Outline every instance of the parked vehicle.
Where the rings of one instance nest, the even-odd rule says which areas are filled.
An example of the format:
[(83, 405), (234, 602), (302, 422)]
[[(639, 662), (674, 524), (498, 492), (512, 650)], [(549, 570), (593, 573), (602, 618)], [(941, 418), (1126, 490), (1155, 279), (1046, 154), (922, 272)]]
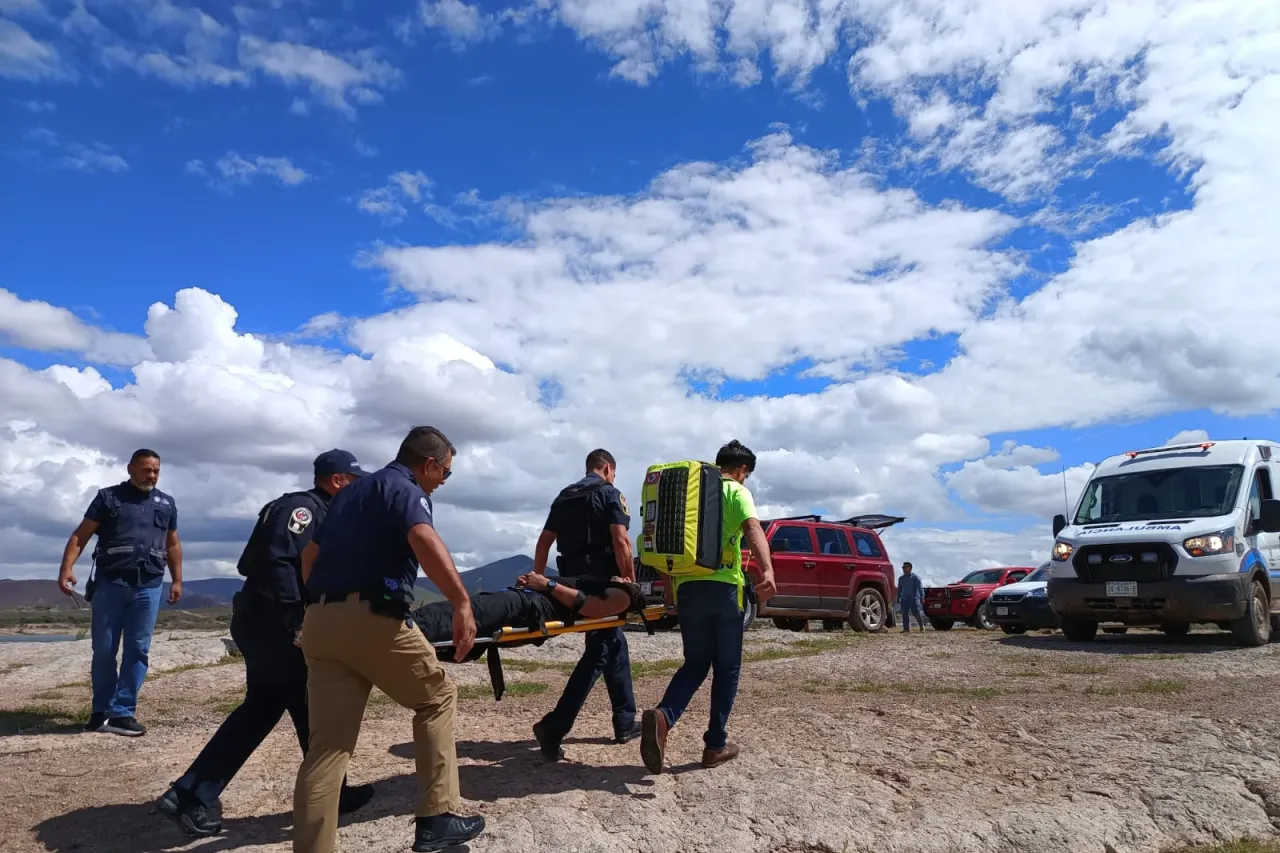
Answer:
[[(894, 568), (877, 531), (901, 522), (906, 518), (876, 514), (859, 516), (837, 521), (809, 515), (761, 521), (770, 549), (777, 589), (775, 596), (759, 607), (759, 616), (771, 618), (778, 628), (804, 631), (810, 620), (820, 619), (828, 630), (847, 624), (855, 630), (875, 632), (894, 625), (894, 618), (889, 603), (894, 600), (896, 590)], [(754, 559), (747, 564), (754, 570)]]
[(1280, 625), (1270, 566), (1280, 567), (1280, 503), (1273, 489), (1280, 474), (1280, 444), (1268, 441), (1209, 441), (1132, 451), (1105, 459), (1093, 471), (1069, 521), (1066, 515), (1055, 516), (1048, 598), (1068, 640), (1092, 641), (1101, 621), (1159, 627), (1168, 635), (1186, 635), (1192, 623), (1214, 623), (1233, 634), (1241, 645), (1265, 645)]
[(1023, 580), (1034, 571), (1034, 567), (1005, 567), (979, 570), (970, 573), (960, 580), (944, 587), (930, 587), (925, 590), (924, 609), (925, 615), (936, 630), (945, 631), (951, 629), (956, 622), (965, 622), (978, 629), (990, 630), (996, 627), (989, 617), (987, 610), (988, 599), (994, 590)]
[(1051, 564), (1046, 562), (1022, 580), (997, 588), (990, 594), (986, 610), (988, 619), (1009, 635), (1022, 634), (1029, 630), (1052, 629), (1059, 627), (1057, 617), (1050, 608), (1047, 593), (1047, 585)]

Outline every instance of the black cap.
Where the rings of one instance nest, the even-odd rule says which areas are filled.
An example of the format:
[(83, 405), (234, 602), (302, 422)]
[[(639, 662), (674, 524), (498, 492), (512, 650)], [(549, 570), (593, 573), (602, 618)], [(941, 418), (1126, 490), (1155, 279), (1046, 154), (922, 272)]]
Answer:
[(318, 478), (338, 474), (350, 474), (362, 477), (368, 473), (359, 467), (356, 457), (348, 451), (339, 449), (332, 449), (317, 456), (314, 461), (314, 476)]

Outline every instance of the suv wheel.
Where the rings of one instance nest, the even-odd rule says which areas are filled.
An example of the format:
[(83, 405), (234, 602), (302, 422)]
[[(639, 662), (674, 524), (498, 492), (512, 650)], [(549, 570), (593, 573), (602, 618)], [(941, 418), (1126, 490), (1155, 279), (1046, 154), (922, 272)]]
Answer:
[(868, 586), (860, 588), (855, 594), (852, 609), (849, 619), (850, 626), (856, 631), (875, 632), (882, 631), (885, 625), (887, 609), (884, 598), (875, 587)]
[(1096, 621), (1086, 620), (1062, 616), (1060, 622), (1063, 633), (1066, 639), (1073, 642), (1090, 642), (1096, 637), (1099, 625)]
[(1187, 635), (1190, 631), (1191, 626), (1190, 623), (1166, 623), (1161, 625), (1161, 631), (1168, 636), (1175, 637), (1179, 637)]
[(975, 629), (984, 630), (993, 630), (996, 626), (989, 617), (987, 606), (987, 601), (983, 601), (976, 610), (970, 622)]
[(744, 601), (743, 622), (743, 631), (746, 632), (754, 622), (757, 614), (757, 605), (755, 601), (749, 599)]
[(1245, 612), (1240, 618), (1232, 622), (1232, 633), (1238, 643), (1248, 646), (1264, 646), (1270, 641), (1272, 624), (1270, 616), (1270, 606), (1266, 590), (1260, 581), (1254, 580), (1251, 585), (1249, 597)]

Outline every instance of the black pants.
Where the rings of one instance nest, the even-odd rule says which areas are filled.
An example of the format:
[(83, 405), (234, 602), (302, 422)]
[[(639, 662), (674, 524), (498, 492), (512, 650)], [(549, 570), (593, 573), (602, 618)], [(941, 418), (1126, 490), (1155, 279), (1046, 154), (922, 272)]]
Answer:
[(301, 750), (305, 754), (309, 741), (309, 721), (307, 703), (307, 669), (303, 653), (293, 643), (293, 637), (279, 612), (269, 605), (238, 601), (232, 616), (231, 635), (245, 660), (246, 692), (244, 701), (229, 715), (175, 786), (209, 807), (215, 806), (221, 793), (287, 712), (293, 724)]
[(556, 738), (564, 738), (572, 728), (596, 681), (603, 675), (611, 702), (615, 735), (622, 735), (634, 727), (636, 711), (626, 633), (620, 628), (587, 632), (584, 653), (575, 667), (555, 708), (543, 718), (542, 722)]

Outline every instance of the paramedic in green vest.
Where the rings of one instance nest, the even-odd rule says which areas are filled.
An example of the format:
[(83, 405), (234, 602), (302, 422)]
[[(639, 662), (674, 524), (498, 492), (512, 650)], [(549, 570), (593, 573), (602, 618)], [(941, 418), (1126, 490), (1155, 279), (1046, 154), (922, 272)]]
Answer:
[(663, 770), (667, 735), (711, 671), (712, 675), (710, 723), (704, 736), (703, 767), (713, 768), (738, 757), (740, 747), (726, 740), (726, 724), (736, 695), (742, 659), (744, 576), (740, 549), (744, 538), (761, 569), (754, 589), (761, 603), (772, 597), (776, 589), (769, 550), (750, 492), (744, 485), (756, 466), (756, 456), (736, 439), (719, 449), (715, 462), (722, 476), (723, 524), (721, 568), (709, 576), (673, 581), (685, 662), (674, 675), (658, 707), (642, 714), (641, 754), (646, 768), (655, 775)]
[[(607, 450), (597, 448), (589, 453), (585, 460), (586, 476), (563, 489), (553, 502), (535, 549), (534, 574), (545, 575), (551, 545), (557, 544), (559, 575), (572, 585), (572, 577), (588, 577), (606, 581), (616, 578), (634, 582), (633, 554), (628, 533), (630, 515), (626, 500), (614, 484), (616, 461)], [(620, 745), (632, 741), (641, 733), (635, 719), (636, 708), (627, 640), (622, 628), (586, 632), (584, 652), (569, 678), (557, 705), (532, 728), (544, 758), (555, 761), (563, 757), (561, 742), (568, 735), (597, 680), (603, 675), (613, 712), (614, 741)]]

